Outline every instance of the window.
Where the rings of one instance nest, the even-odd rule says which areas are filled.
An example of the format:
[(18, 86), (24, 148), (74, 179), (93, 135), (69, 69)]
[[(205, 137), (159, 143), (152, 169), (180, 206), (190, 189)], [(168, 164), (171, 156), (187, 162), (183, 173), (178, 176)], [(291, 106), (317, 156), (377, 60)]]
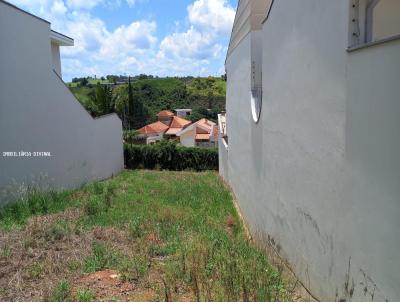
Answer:
[(398, 36), (400, 35), (400, 0), (351, 0), (350, 31), (349, 41), (350, 47), (361, 45), (366, 43), (370, 43), (379, 41)]
[(253, 33), (251, 43), (251, 89), (250, 93), (251, 107), (252, 118), (255, 123), (258, 123), (260, 118), (262, 106), (263, 93), (262, 88), (262, 46), (261, 42), (262, 40), (258, 35)]

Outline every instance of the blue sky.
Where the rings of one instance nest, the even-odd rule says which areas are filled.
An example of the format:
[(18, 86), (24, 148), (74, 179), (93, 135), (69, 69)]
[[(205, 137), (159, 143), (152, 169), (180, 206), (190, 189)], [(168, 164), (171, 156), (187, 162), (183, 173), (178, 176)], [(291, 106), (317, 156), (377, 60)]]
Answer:
[(62, 63), (64, 80), (69, 81), (72, 77), (114, 74), (136, 75), (142, 73), (164, 76), (176, 76), (190, 75), (197, 76), (220, 75), (224, 73), (224, 62), (236, 8), (237, 0), (8, 0), (13, 4), (51, 22), (53, 29), (74, 38), (75, 47), (62, 47)]

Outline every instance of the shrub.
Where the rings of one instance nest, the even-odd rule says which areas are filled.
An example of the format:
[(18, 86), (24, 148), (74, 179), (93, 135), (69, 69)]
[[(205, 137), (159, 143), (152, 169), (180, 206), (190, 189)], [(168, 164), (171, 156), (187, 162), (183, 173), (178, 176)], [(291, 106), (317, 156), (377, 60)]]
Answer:
[(136, 169), (140, 168), (149, 169), (156, 169), (180, 171), (185, 170), (205, 171), (206, 170), (218, 170), (218, 150), (214, 149), (192, 148), (177, 146), (176, 143), (169, 141), (162, 141), (161, 143), (154, 145), (125, 145), (124, 150), (126, 168), (131, 169)]

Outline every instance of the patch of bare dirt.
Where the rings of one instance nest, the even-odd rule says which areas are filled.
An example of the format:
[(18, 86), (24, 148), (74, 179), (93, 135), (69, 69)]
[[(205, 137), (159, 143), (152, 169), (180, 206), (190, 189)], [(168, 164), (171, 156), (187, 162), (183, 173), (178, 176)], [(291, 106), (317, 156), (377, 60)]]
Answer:
[(74, 281), (72, 292), (72, 296), (76, 297), (79, 290), (90, 290), (90, 292), (94, 294), (94, 301), (148, 302), (155, 301), (195, 302), (194, 298), (189, 294), (180, 292), (170, 288), (166, 289), (159, 274), (154, 271), (142, 282), (136, 284), (131, 282), (125, 281), (117, 271), (111, 270), (105, 270), (89, 274), (85, 274)]
[(81, 276), (83, 260), (91, 254), (93, 241), (100, 240), (123, 251), (133, 251), (132, 247), (124, 232), (110, 228), (96, 228), (90, 231), (85, 231), (80, 228), (77, 222), (83, 214), (80, 209), (69, 209), (61, 213), (35, 217), (31, 218), (24, 229), (8, 232), (0, 231), (0, 301), (4, 302), (13, 301), (45, 301), (57, 284), (63, 280), (71, 282)]
[(105, 270), (90, 274), (86, 274), (74, 281), (72, 292), (72, 296), (75, 297), (78, 290), (83, 289), (87, 289), (91, 291), (95, 296), (95, 301), (130, 301), (136, 286), (132, 283), (121, 280), (121, 276), (118, 272), (111, 270)]

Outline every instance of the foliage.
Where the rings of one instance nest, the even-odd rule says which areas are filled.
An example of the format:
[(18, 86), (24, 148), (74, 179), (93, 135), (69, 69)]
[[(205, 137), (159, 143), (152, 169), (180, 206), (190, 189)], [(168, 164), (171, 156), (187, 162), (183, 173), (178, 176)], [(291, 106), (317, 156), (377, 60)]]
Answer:
[(124, 150), (125, 158), (125, 162), (128, 169), (135, 169), (139, 168), (152, 169), (173, 170), (177, 171), (186, 170), (194, 170), (198, 171), (211, 170), (218, 170), (218, 152), (216, 149), (196, 148), (189, 148), (175, 145), (177, 144), (172, 141), (164, 141), (153, 145), (131, 145), (125, 144)]
[(189, 118), (192, 122), (195, 122), (201, 119), (205, 118), (212, 121), (217, 123), (218, 117), (218, 111), (216, 110), (209, 110), (202, 107), (198, 107), (194, 108)]
[(48, 302), (71, 302), (72, 300), (70, 296), (70, 292), (71, 290), (70, 285), (67, 280), (66, 282), (65, 280), (59, 283), (53, 291), (49, 299), (48, 298)]
[(127, 113), (127, 114), (129, 129), (138, 129), (142, 127), (146, 124), (146, 111), (142, 100), (138, 94), (134, 94), (131, 81), (129, 77), (128, 88)]
[(97, 83), (94, 94), (92, 97), (92, 102), (93, 106), (92, 107), (93, 115), (96, 116), (100, 116), (112, 113), (114, 112), (114, 100), (111, 89), (106, 85), (102, 85), (99, 83)]
[(112, 255), (108, 252), (105, 246), (105, 245), (100, 242), (95, 241), (92, 245), (92, 255), (91, 255), (85, 259), (85, 272), (87, 273), (99, 271), (105, 268), (108, 268), (113, 260), (113, 259)]
[(139, 135), (139, 132), (136, 130), (124, 130), (123, 133), (123, 139), (125, 143), (130, 144), (146, 144), (146, 138)]
[(70, 206), (74, 203), (70, 199), (68, 192), (39, 192), (35, 190), (31, 190), (22, 200), (14, 201), (0, 208), (0, 227), (6, 228), (11, 228), (15, 226), (24, 224), (29, 217), (33, 215), (42, 215), (57, 212)]
[(80, 302), (91, 302), (93, 301), (95, 296), (91, 291), (85, 289), (81, 289), (79, 290), (78, 290), (76, 295), (77, 297), (77, 301)]
[[(209, 78), (195, 78), (191, 77), (179, 78), (161, 78), (144, 75), (139, 75), (131, 79), (131, 94), (133, 102), (138, 102), (139, 106), (139, 113), (143, 105), (144, 117), (144, 124), (141, 119), (143, 116), (140, 115), (139, 121), (134, 121), (138, 124), (129, 128), (137, 129), (142, 125), (156, 121), (156, 114), (162, 110), (173, 110), (179, 108), (187, 108), (203, 110), (211, 109), (212, 114), (225, 110), (225, 103), (226, 83), (223, 78), (207, 77)], [(129, 89), (127, 84), (113, 86), (112, 91), (113, 98), (115, 101), (115, 109), (123, 121), (127, 112)], [(88, 90), (92, 90), (92, 95), (95, 88), (85, 87), (74, 87), (70, 83), (70, 89), (80, 101), (87, 110), (93, 114), (94, 110), (92, 104), (87, 101)], [(107, 81), (112, 83), (123, 82), (128, 82), (128, 77), (120, 76), (107, 76)], [(124, 127), (128, 129), (127, 123), (124, 123)]]

